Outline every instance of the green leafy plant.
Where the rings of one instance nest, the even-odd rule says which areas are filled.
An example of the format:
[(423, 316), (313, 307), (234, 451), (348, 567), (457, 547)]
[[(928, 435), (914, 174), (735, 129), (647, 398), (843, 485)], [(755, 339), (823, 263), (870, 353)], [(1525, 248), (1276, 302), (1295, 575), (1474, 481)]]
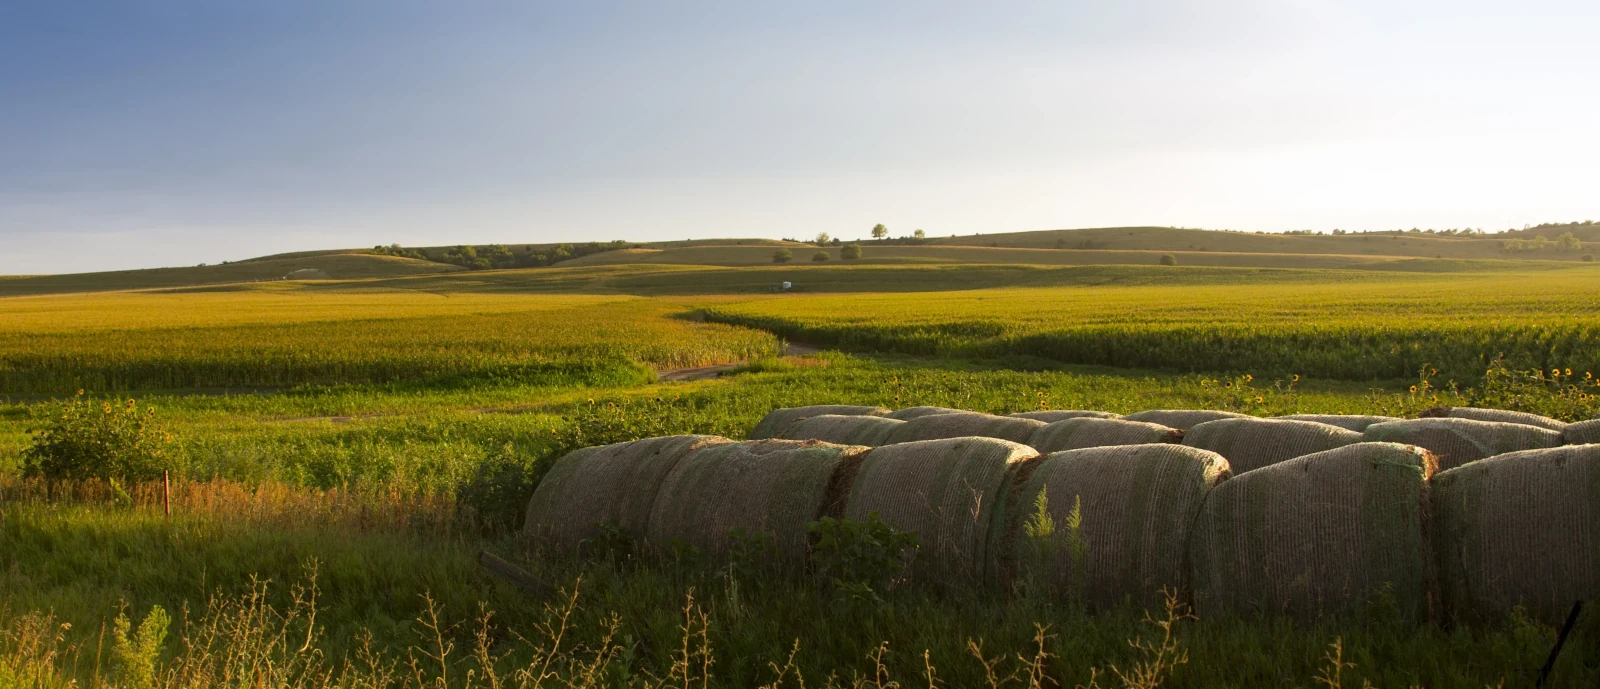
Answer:
[(23, 454), (24, 475), (56, 479), (105, 479), (127, 481), (141, 481), (159, 478), (169, 465), (175, 439), (155, 421), (154, 407), (140, 408), (134, 399), (93, 401), (80, 391), (43, 430), (34, 432), (33, 443)]
[(1049, 510), (1047, 490), (1042, 488), (1034, 500), (1034, 508), (1022, 527), (1024, 537), (1018, 545), (1022, 575), (1019, 579), (1022, 595), (1041, 595), (1048, 591), (1050, 564), (1058, 538), (1054, 519)]
[(895, 585), (920, 551), (916, 534), (899, 531), (873, 511), (866, 521), (826, 518), (807, 524), (808, 531), (814, 540), (811, 556), (816, 576), (828, 585), (835, 607), (842, 613), (856, 611), (863, 605), (874, 606), (881, 603), (881, 597)]
[(112, 659), (121, 679), (121, 685), (127, 689), (152, 689), (156, 684), (156, 665), (172, 619), (161, 606), (153, 606), (135, 630), (125, 613), (118, 616), (113, 623)]
[(1087, 563), (1088, 545), (1082, 534), (1082, 521), (1081, 496), (1074, 496), (1073, 508), (1069, 513), (1066, 521), (1067, 541), (1072, 564), (1072, 594), (1075, 601), (1082, 602), (1085, 598), (1085, 584), (1088, 572)]

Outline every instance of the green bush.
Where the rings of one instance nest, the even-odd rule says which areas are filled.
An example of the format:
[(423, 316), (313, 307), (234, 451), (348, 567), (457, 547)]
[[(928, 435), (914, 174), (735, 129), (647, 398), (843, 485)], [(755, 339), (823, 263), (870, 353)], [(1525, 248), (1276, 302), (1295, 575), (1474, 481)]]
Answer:
[(861, 246), (854, 244), (848, 244), (843, 247), (841, 251), (841, 258), (847, 260), (859, 259), (862, 254)]
[(1168, 254), (1163, 254), (1159, 260), (1159, 264), (1165, 266), (1177, 266), (1177, 261), (1174, 255)]
[(774, 263), (786, 263), (792, 260), (793, 256), (792, 252), (788, 249), (780, 249), (774, 252), (772, 259)]
[(1586, 254), (1581, 257), (1581, 261), (1588, 262), (1594, 262), (1594, 254)]
[(24, 476), (54, 479), (110, 479), (134, 482), (159, 478), (168, 466), (174, 438), (154, 421), (154, 407), (140, 408), (134, 399), (96, 401), (79, 392), (44, 429), (34, 432), (33, 445), (23, 452)]
[(824, 262), (829, 261), (830, 257), (828, 253), (824, 251), (820, 251), (815, 253), (812, 257), (812, 262)]

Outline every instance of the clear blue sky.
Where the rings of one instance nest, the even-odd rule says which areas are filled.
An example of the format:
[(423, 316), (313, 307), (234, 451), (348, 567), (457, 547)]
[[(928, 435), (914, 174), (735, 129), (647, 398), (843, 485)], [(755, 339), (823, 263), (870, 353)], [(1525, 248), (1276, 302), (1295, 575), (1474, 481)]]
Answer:
[(15, 0), (0, 4), (0, 273), (38, 273), (215, 262), (279, 251), (353, 246), (743, 236), (858, 236), (880, 221), (898, 235), (919, 227), (936, 234), (1141, 224), (1258, 230), (1504, 227), (1600, 217), (1600, 3), (1539, 1), (1125, 0), (1024, 3), (846, 2), (532, 2)]

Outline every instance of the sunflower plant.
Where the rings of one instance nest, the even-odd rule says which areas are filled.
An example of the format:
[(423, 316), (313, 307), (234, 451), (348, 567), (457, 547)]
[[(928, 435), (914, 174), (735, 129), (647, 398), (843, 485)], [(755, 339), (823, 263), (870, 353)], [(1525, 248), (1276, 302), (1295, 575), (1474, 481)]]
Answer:
[(43, 429), (32, 431), (33, 443), (23, 454), (24, 476), (52, 479), (107, 479), (135, 482), (159, 478), (169, 466), (174, 444), (172, 435), (156, 423), (154, 407), (140, 408), (134, 399), (94, 400), (80, 390), (75, 397), (62, 406)]

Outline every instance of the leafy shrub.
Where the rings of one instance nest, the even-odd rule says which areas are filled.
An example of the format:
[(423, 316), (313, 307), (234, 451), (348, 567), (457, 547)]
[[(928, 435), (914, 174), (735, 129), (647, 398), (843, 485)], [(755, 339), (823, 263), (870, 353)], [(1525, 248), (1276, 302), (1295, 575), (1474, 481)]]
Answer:
[(919, 546), (916, 534), (901, 532), (873, 512), (865, 522), (846, 519), (826, 518), (807, 524), (808, 531), (815, 540), (811, 555), (816, 575), (830, 586), (835, 606), (848, 613), (861, 604), (877, 604), (917, 555)]
[(1588, 262), (1593, 262), (1595, 259), (1593, 254), (1586, 254), (1581, 257), (1581, 261)]
[(560, 456), (571, 450), (563, 446), (545, 454), (550, 461), (538, 462), (536, 458), (521, 454), (508, 441), (498, 453), (488, 457), (477, 467), (473, 476), (456, 488), (457, 516), (464, 524), (474, 525), (485, 534), (511, 531), (521, 527), (527, 505), (543, 473), (540, 469), (547, 468)]
[(153, 606), (134, 632), (127, 614), (120, 614), (114, 621), (112, 655), (121, 680), (121, 686), (131, 689), (151, 689), (156, 686), (156, 662), (161, 652), (172, 619), (161, 606)]
[(1177, 261), (1174, 255), (1168, 254), (1163, 254), (1159, 260), (1159, 264), (1165, 266), (1177, 266)]
[(774, 252), (772, 259), (774, 263), (786, 263), (792, 260), (793, 256), (792, 252), (788, 249), (780, 249)]
[(847, 244), (841, 250), (841, 258), (847, 260), (859, 259), (862, 255), (862, 251), (860, 246), (856, 244)]
[(23, 452), (24, 476), (54, 479), (108, 479), (134, 482), (159, 478), (167, 468), (173, 444), (173, 437), (154, 421), (154, 407), (140, 408), (134, 399), (96, 401), (79, 392), (44, 429), (34, 432), (33, 445)]
[(820, 251), (815, 253), (812, 257), (812, 262), (823, 262), (827, 261), (831, 258), (828, 253), (824, 251)]

